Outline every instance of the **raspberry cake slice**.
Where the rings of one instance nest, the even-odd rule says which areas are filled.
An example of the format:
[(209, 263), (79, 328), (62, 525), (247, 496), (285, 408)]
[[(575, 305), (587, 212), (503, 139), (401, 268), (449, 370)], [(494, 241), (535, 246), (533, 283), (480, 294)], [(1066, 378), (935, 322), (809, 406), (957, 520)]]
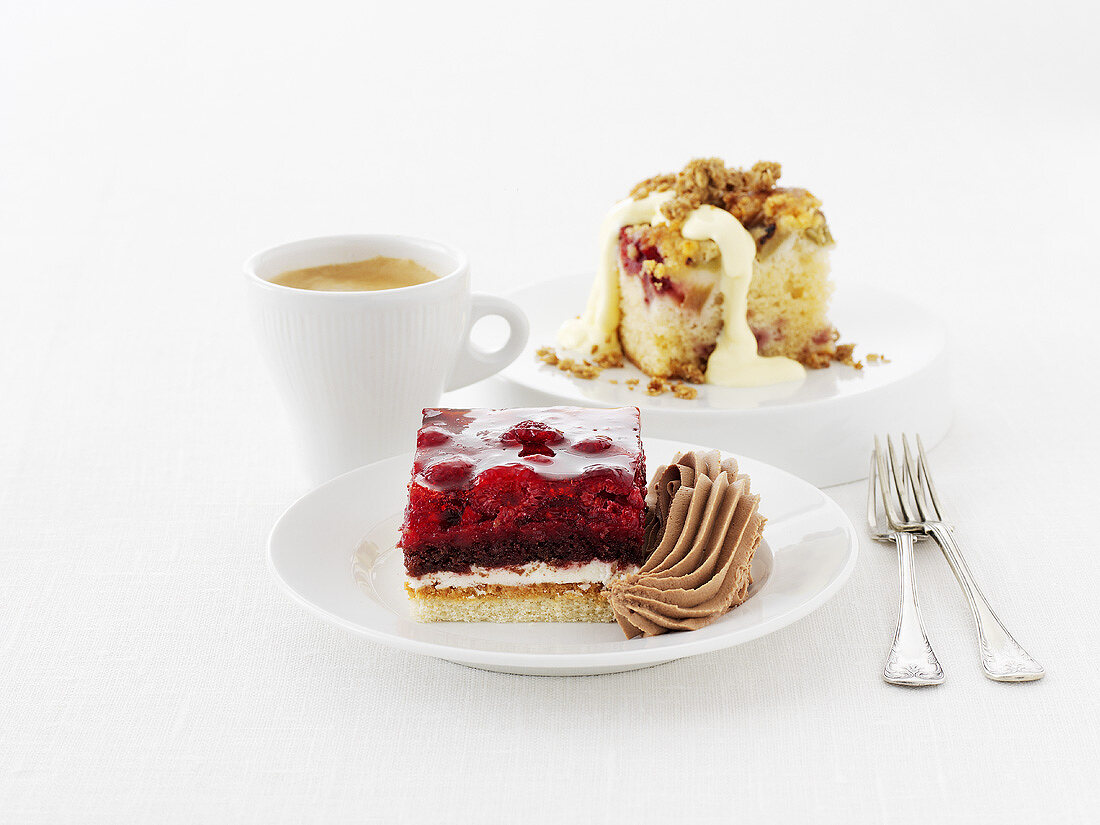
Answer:
[(424, 409), (400, 541), (406, 569), (406, 587), (414, 617), (420, 621), (588, 621), (609, 622), (614, 620), (605, 589), (616, 576), (636, 571), (643, 561), (645, 470), (637, 408), (599, 409), (557, 407), (542, 409)]

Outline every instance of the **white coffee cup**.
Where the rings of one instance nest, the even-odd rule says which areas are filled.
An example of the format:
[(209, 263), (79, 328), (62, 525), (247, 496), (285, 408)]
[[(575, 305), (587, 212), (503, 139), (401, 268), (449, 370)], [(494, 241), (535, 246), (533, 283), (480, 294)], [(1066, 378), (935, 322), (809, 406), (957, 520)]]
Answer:
[[(440, 243), (409, 237), (382, 234), (333, 236), (288, 243), (256, 254), (244, 264), (249, 300), (259, 341), (301, 447), (307, 473), (315, 484), (367, 463), (413, 449), (422, 408), (438, 404), (442, 391), (455, 389), (491, 376), (516, 358), (526, 343), (529, 327), (525, 315), (515, 304), (494, 296), (470, 293), (468, 261), (461, 251)], [(424, 284), (376, 291), (338, 292), (315, 291), (274, 284), (269, 280), (289, 270), (369, 259), (378, 256), (412, 259), (440, 277)], [(470, 329), (479, 318), (492, 315), (502, 316), (509, 324), (509, 338), (500, 349), (488, 353), (470, 342)]]

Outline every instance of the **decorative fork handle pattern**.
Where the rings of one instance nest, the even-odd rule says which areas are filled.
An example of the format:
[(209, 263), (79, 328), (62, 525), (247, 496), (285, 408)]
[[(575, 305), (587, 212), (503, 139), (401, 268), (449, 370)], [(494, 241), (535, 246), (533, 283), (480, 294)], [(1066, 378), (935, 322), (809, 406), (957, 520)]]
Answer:
[(1037, 680), (1045, 675), (1044, 669), (1014, 639), (995, 614), (975, 581), (949, 528), (942, 523), (933, 522), (926, 524), (926, 530), (940, 546), (965, 594), (973, 615), (978, 633), (980, 654), (985, 675), (992, 680), (1013, 682)]
[(944, 674), (927, 638), (917, 600), (914, 565), (913, 560), (914, 537), (910, 532), (893, 533), (898, 549), (899, 567), (901, 582), (901, 596), (898, 622), (892, 646), (882, 676), (888, 683), (907, 686), (923, 686), (941, 684), (944, 680)]

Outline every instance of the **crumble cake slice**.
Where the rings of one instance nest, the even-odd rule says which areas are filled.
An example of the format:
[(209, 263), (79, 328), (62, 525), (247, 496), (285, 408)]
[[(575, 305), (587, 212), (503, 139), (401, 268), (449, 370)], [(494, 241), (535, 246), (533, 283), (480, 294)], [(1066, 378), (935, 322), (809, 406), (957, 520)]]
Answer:
[(762, 357), (785, 356), (809, 368), (820, 368), (850, 355), (850, 349), (837, 351), (838, 334), (826, 315), (831, 291), (828, 254), (834, 242), (818, 200), (806, 190), (777, 187), (780, 164), (760, 162), (747, 171), (727, 167), (719, 158), (693, 160), (677, 175), (662, 175), (639, 183), (630, 194), (636, 200), (657, 192), (671, 192), (671, 198), (660, 207), (666, 223), (628, 225), (620, 229), (618, 265), (621, 315), (619, 335), (624, 354), (649, 375), (664, 378), (675, 377), (698, 383), (704, 380), (708, 361), (722, 329), (721, 254), (714, 240), (692, 240), (680, 233), (685, 221), (700, 206), (713, 206), (732, 214), (751, 235), (757, 247), (748, 291), (746, 318)]

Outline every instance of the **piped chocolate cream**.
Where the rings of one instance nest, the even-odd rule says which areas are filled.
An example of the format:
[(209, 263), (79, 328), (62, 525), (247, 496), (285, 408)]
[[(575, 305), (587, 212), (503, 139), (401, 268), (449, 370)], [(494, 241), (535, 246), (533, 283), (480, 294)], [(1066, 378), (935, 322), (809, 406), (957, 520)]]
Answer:
[(639, 571), (612, 582), (609, 597), (616, 619), (628, 638), (658, 635), (671, 630), (695, 630), (710, 624), (746, 599), (751, 582), (750, 565), (767, 519), (758, 513), (759, 496), (751, 494), (749, 476), (739, 473), (736, 461), (713, 452), (686, 452), (656, 472), (646, 494), (647, 513), (644, 546), (647, 559)]

